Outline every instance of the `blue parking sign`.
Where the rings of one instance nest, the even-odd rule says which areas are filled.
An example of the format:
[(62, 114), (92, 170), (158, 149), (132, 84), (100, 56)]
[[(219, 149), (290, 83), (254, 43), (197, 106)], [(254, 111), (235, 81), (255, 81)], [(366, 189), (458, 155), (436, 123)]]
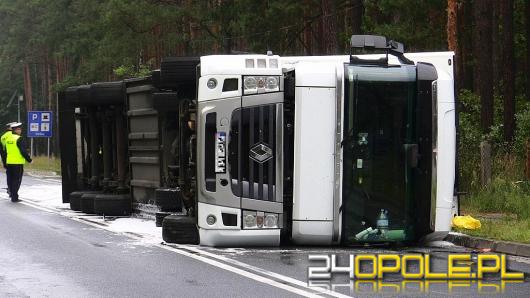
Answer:
[(53, 113), (50, 111), (29, 111), (28, 114), (28, 120), (27, 137), (46, 137), (48, 138), (52, 137), (52, 125)]

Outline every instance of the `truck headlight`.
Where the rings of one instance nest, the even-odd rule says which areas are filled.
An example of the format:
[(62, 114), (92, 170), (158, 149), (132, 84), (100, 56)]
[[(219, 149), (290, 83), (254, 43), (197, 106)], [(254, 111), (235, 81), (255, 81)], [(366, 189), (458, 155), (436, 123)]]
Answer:
[(257, 219), (256, 212), (250, 211), (245, 210), (244, 212), (243, 210), (243, 228), (246, 229), (253, 229), (257, 228)]
[(266, 213), (265, 215), (264, 224), (264, 228), (278, 228), (278, 214)]
[(243, 89), (244, 87), (243, 94), (255, 94), (259, 93), (278, 92), (279, 90), (279, 76), (245, 76), (243, 80)]
[(255, 77), (245, 77), (244, 80), (244, 90), (245, 94), (252, 93), (256, 93), (257, 91), (257, 81)]
[(243, 224), (243, 229), (275, 229), (279, 228), (279, 215), (274, 213), (266, 213), (261, 211), (257, 211), (243, 210), (242, 220)]
[(278, 77), (267, 77), (266, 81), (266, 85), (265, 87), (268, 92), (278, 91), (278, 85), (279, 87), (278, 81)]

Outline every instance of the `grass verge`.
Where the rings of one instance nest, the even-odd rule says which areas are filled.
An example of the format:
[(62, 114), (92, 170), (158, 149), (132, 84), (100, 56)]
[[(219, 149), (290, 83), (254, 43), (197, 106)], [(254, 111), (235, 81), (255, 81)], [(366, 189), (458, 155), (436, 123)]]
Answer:
[(462, 215), (470, 215), (480, 220), (482, 227), (476, 230), (469, 230), (456, 228), (453, 230), (473, 236), (501, 240), (526, 243), (530, 243), (530, 182), (526, 181), (510, 181), (497, 176), (488, 187), (476, 191), (467, 196), (462, 197), (461, 201)]
[(526, 243), (530, 243), (530, 219), (516, 219), (508, 217), (497, 219), (485, 218), (479, 214), (474, 217), (481, 221), (481, 228), (476, 230), (470, 230), (455, 228), (454, 230), (468, 235), (491, 239)]
[(60, 159), (53, 157), (48, 158), (47, 156), (34, 156), (36, 157), (32, 157), (33, 162), (31, 163), (27, 163), (25, 166), (25, 171), (50, 172), (54, 172), (60, 175), (61, 171), (61, 164)]

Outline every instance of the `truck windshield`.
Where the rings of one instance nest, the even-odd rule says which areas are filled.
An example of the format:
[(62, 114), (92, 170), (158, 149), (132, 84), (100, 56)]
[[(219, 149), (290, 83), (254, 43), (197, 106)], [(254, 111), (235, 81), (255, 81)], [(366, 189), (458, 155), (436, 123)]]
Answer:
[(387, 67), (366, 67), (345, 65), (345, 74), (343, 162), (343, 242), (382, 242), (412, 240), (414, 236), (413, 220), (414, 212), (411, 175), (410, 170), (406, 163), (405, 146), (413, 142), (414, 108), (416, 84), (415, 66)]

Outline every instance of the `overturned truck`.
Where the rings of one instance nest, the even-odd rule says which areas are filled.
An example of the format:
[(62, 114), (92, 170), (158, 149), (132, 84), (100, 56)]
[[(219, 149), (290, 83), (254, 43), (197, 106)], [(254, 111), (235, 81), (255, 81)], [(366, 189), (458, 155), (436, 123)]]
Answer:
[[(222, 55), (197, 58), (169, 58), (149, 77), (122, 81), (71, 87), (60, 95), (60, 132), (62, 150), (63, 202), (70, 202), (73, 210), (108, 215), (126, 215), (133, 211), (156, 215), (166, 241), (216, 246), (278, 245), (282, 242), (319, 245), (406, 242), (443, 237), (449, 232), (451, 219), (457, 210), (455, 179), (456, 141), (456, 122), (452, 52), (424, 53), (403, 53), (403, 45), (379, 36), (351, 36), (351, 55), (312, 57), (282, 57), (274, 55)], [(357, 50), (376, 50), (379, 54), (357, 55)]]

